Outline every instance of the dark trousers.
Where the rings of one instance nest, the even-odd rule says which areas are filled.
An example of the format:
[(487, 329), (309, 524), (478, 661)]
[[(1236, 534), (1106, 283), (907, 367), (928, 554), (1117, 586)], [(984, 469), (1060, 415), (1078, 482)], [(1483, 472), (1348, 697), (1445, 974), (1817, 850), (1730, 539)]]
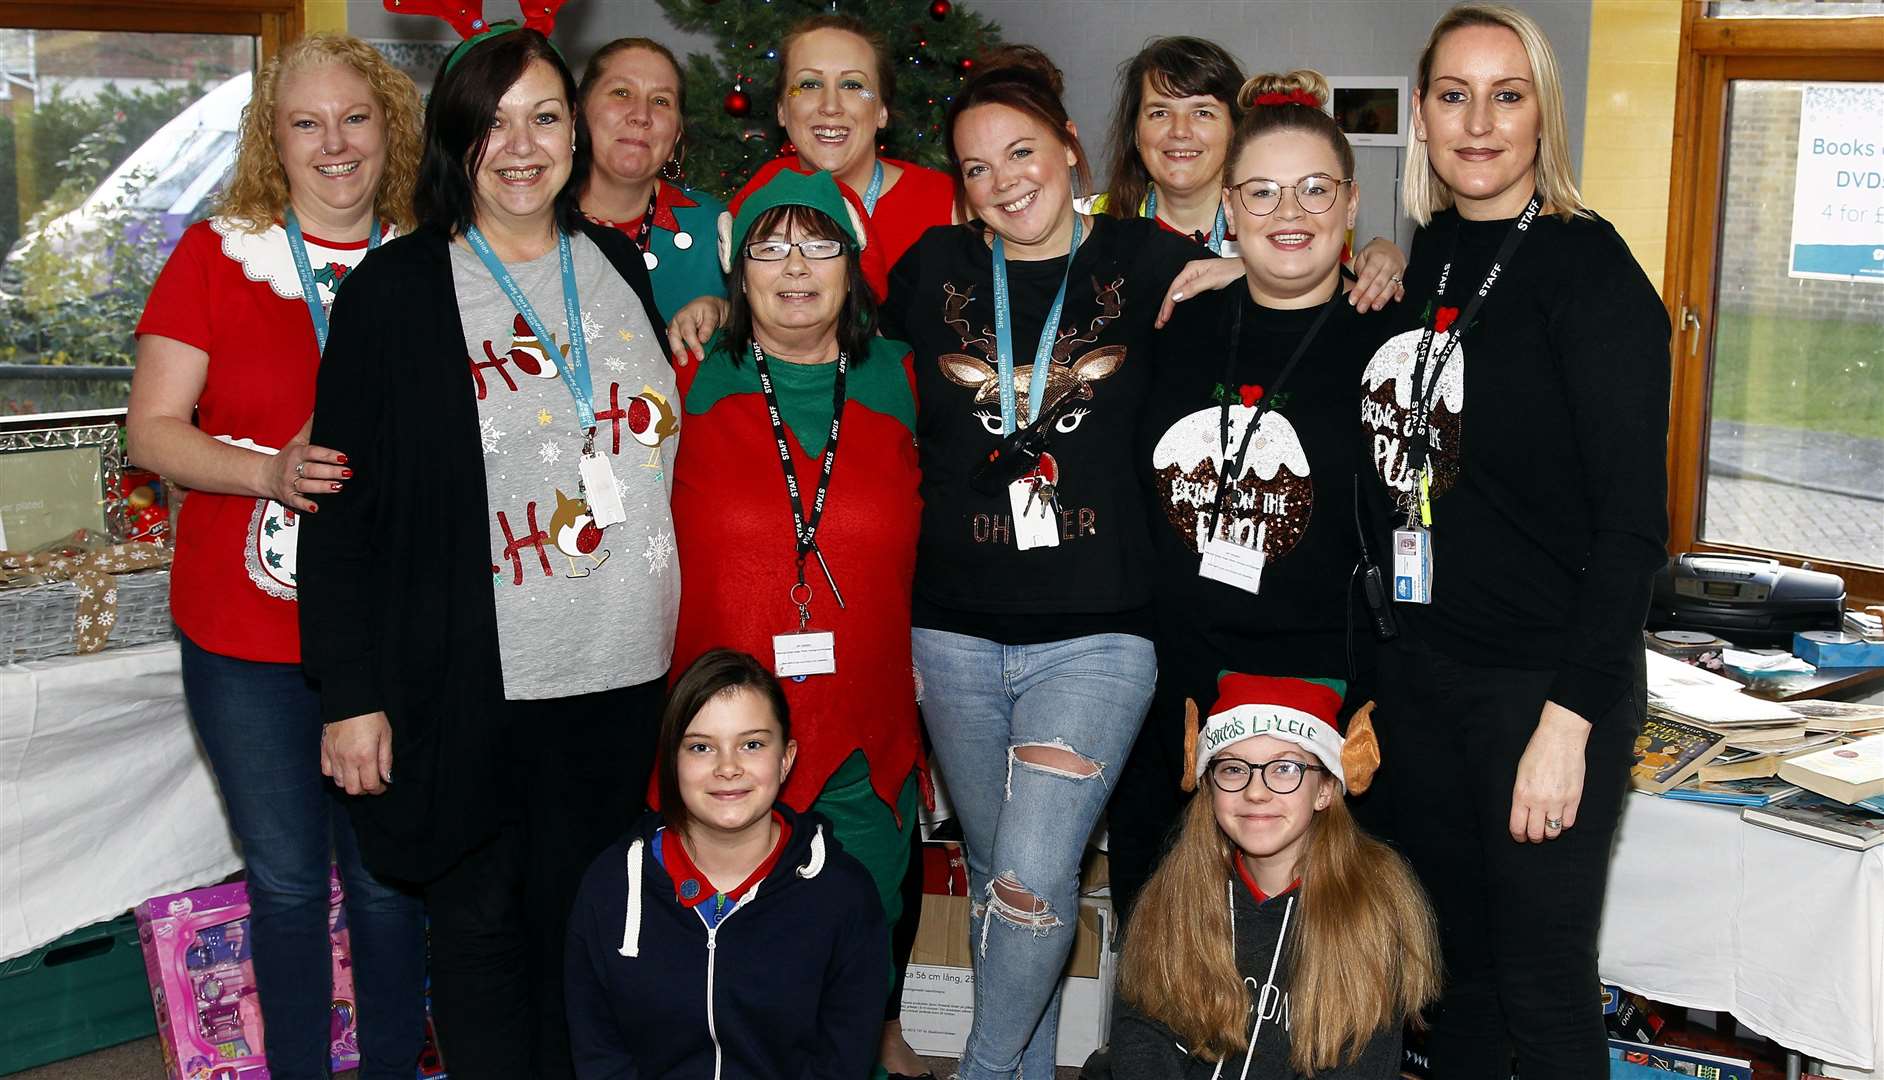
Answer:
[(513, 745), (507, 768), (509, 790), (490, 793), (506, 810), (498, 832), (426, 887), (425, 901), (431, 920), (433, 1006), (446, 1066), (455, 1080), (563, 1080), (574, 1076), (563, 999), (563, 963), (567, 919), (582, 876), (595, 857), (624, 833), (645, 809), (665, 677), (622, 689), (559, 699), (503, 702)]
[(180, 634), (185, 699), (216, 778), (246, 865), (255, 976), (266, 1033), (265, 1046), (270, 1076), (287, 1080), (329, 1076), (333, 961), (329, 939), (330, 865), (337, 865), (345, 890), (345, 914), (352, 954), (362, 1080), (411, 1080), (424, 1034), (424, 929), (419, 897), (376, 879), (362, 865), (351, 822), (340, 797), (321, 773), (319, 699), (296, 664), (254, 662), (210, 653)]
[(1107, 810), (1108, 872), (1114, 907), (1122, 921), (1128, 923), (1132, 905), (1174, 840), (1174, 830), (1190, 795), (1179, 786), (1186, 766), (1183, 753), (1186, 696), (1198, 701), (1199, 709), (1207, 709), (1214, 700), (1214, 673), (1187, 678), (1161, 656), (1159, 680), (1153, 701), (1128, 759), (1118, 772)]
[(1601, 1080), (1609, 1075), (1597, 969), (1597, 936), (1613, 840), (1646, 702), (1641, 673), (1630, 693), (1594, 722), (1585, 753), (1585, 780), (1575, 824), (1554, 841), (1516, 843), (1507, 831), (1517, 768), (1547, 697), (1553, 672), (1465, 664), (1405, 638), (1380, 650), (1379, 705), (1374, 717), (1383, 760), (1369, 823), (1397, 844), (1419, 874), (1438, 917), (1447, 980), (1441, 1004), (1428, 1012), (1433, 1075), (1452, 1080), (1508, 1080), (1513, 1049), (1524, 1080)]

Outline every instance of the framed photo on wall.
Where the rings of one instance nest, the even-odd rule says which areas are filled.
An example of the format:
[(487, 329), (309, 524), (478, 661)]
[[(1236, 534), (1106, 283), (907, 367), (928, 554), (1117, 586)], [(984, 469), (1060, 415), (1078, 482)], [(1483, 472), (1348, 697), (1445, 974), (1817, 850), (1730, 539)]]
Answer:
[(1332, 97), (1325, 110), (1336, 119), (1352, 144), (1358, 146), (1406, 146), (1409, 129), (1409, 96), (1408, 79), (1401, 76), (1328, 76)]

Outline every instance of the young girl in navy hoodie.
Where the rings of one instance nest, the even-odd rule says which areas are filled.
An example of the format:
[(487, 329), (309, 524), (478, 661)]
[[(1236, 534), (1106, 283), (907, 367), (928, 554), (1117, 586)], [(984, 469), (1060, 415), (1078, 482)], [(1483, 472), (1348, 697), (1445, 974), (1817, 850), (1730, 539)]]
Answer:
[(718, 649), (704, 654), (673, 684), (662, 720), (658, 769), (662, 809), (598, 858), (588, 871), (571, 917), (566, 968), (567, 1008), (577, 1074), (582, 1080), (717, 1077), (862, 1078), (875, 1065), (888, 970), (887, 935), (878, 894), (866, 870), (833, 841), (829, 822), (814, 812), (797, 813), (776, 799), (796, 757), (787, 703), (773, 674), (747, 654)]

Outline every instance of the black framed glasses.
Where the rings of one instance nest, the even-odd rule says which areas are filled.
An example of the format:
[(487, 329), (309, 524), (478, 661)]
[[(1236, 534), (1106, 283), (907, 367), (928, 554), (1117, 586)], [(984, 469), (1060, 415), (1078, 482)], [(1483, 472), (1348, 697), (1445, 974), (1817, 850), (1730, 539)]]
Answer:
[(1325, 767), (1292, 759), (1278, 759), (1265, 762), (1252, 762), (1228, 756), (1213, 759), (1206, 769), (1214, 786), (1227, 793), (1241, 792), (1247, 788), (1255, 774), (1261, 773), (1264, 785), (1272, 792), (1279, 795), (1293, 794), (1299, 788), (1309, 771), (1327, 771)]
[(844, 254), (846, 243), (840, 239), (804, 239), (796, 243), (780, 240), (766, 240), (749, 243), (745, 249), (747, 257), (756, 261), (784, 261), (795, 247), (809, 260), (827, 260)]
[(1307, 213), (1322, 214), (1331, 209), (1341, 188), (1354, 182), (1351, 178), (1337, 180), (1326, 175), (1316, 174), (1301, 178), (1296, 184), (1284, 185), (1266, 178), (1250, 178), (1232, 186), (1243, 209), (1253, 216), (1267, 216), (1280, 207), (1283, 191), (1293, 191), (1299, 206)]

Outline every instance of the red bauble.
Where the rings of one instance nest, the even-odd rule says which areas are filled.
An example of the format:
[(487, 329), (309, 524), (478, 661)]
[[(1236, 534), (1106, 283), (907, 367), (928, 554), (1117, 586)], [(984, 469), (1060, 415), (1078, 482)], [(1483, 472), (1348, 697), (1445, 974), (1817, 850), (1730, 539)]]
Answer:
[(742, 90), (734, 89), (726, 95), (723, 101), (723, 107), (729, 115), (743, 118), (749, 114), (751, 107), (750, 97)]
[(929, 9), (929, 13), (932, 18), (938, 21), (944, 20), (952, 11), (952, 0), (932, 0)]
[(965, 75), (971, 73), (975, 65), (974, 59), (967, 57), (963, 57), (957, 60), (958, 71)]

